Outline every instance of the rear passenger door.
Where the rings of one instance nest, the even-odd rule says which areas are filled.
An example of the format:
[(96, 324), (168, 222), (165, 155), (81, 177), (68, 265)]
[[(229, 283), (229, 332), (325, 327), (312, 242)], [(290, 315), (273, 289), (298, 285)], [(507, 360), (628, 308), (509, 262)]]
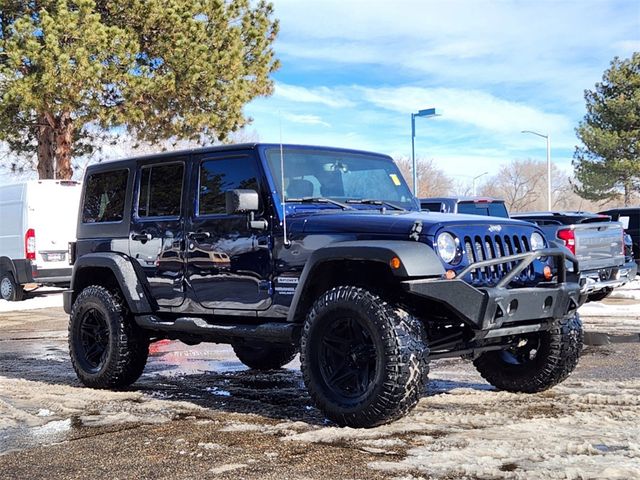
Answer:
[(237, 154), (227, 153), (210, 153), (196, 156), (190, 185), (195, 185), (193, 202), (194, 210), (190, 215), (187, 231), (187, 268), (188, 282), (193, 288), (199, 303), (204, 307), (210, 309), (241, 310), (262, 310), (268, 308), (271, 302), (269, 277), (271, 272), (271, 260), (268, 231), (256, 231), (249, 228), (247, 214), (226, 215), (225, 192), (234, 189), (254, 189), (260, 196), (260, 210), (256, 215), (256, 220), (264, 217), (265, 197), (262, 193), (261, 173), (254, 152), (241, 152)]
[(185, 299), (184, 276), (184, 218), (182, 214), (183, 196), (186, 167), (186, 158), (179, 157), (147, 162), (138, 166), (136, 174), (136, 193), (131, 222), (129, 241), (130, 256), (136, 259), (144, 272), (152, 295), (160, 307), (179, 307)]

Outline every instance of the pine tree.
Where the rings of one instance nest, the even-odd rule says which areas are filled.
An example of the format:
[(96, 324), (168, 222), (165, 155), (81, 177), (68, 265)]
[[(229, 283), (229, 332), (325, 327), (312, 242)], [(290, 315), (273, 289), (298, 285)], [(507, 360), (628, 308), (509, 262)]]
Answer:
[(614, 58), (609, 69), (605, 71), (602, 82), (597, 83), (594, 90), (585, 90), (585, 96), (587, 113), (575, 131), (584, 146), (576, 148), (573, 162), (577, 184), (574, 189), (582, 197), (591, 200), (614, 200), (622, 197), (625, 205), (629, 205), (634, 193), (640, 191), (640, 53), (635, 52), (630, 59)]
[(37, 168), (40, 178), (53, 178), (56, 164), (56, 178), (71, 178), (73, 156), (92, 152), (99, 145), (101, 133), (117, 127), (142, 141), (154, 142), (171, 138), (207, 142), (221, 140), (247, 123), (242, 107), (254, 97), (271, 94), (273, 86), (270, 74), (279, 66), (272, 49), (278, 26), (270, 3), (245, 0), (36, 0), (27, 1), (4, 0), (0, 2), (0, 137), (15, 155), (37, 156)]

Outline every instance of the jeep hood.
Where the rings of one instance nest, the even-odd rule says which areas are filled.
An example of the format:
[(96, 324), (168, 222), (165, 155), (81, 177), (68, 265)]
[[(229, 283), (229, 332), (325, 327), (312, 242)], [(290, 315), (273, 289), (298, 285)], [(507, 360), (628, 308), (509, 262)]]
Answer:
[(452, 228), (458, 226), (486, 228), (501, 226), (521, 227), (527, 229), (537, 229), (533, 224), (518, 220), (505, 218), (474, 215), (410, 211), (405, 212), (387, 211), (383, 213), (378, 210), (361, 210), (332, 212), (327, 210), (320, 212), (315, 212), (309, 215), (288, 217), (289, 230), (293, 233), (316, 234), (339, 233), (372, 234), (397, 236), (408, 235), (416, 223), (420, 222), (422, 226), (422, 235), (432, 236), (440, 229), (446, 227)]

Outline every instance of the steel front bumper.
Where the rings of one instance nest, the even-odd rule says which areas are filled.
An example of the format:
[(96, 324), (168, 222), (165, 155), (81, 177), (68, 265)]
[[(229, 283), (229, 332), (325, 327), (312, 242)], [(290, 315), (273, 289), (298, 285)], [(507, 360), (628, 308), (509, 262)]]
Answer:
[[(473, 328), (486, 331), (485, 337), (497, 336), (488, 331), (501, 329), (500, 336), (509, 334), (509, 330), (522, 331), (518, 324), (530, 325), (524, 330), (531, 331), (540, 330), (547, 320), (560, 319), (572, 316), (585, 299), (577, 282), (567, 281), (566, 261), (573, 263), (574, 272), (578, 268), (576, 259), (560, 249), (550, 248), (476, 263), (471, 265), (457, 277), (462, 278), (471, 270), (500, 264), (509, 265), (512, 270), (493, 287), (477, 288), (461, 280), (428, 279), (408, 280), (403, 282), (403, 286), (408, 292), (443, 304)], [(509, 284), (535, 260), (541, 257), (554, 257), (556, 261), (556, 274), (553, 282), (535, 287), (517, 288), (509, 288)]]

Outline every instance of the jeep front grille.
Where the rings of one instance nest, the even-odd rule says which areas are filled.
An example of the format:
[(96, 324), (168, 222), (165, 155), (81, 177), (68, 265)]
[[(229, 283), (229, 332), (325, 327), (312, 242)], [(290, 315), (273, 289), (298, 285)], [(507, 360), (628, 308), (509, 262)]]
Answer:
[[(509, 235), (487, 235), (483, 237), (479, 236), (464, 236), (464, 248), (469, 264), (477, 263), (481, 261), (494, 259), (526, 252), (530, 251), (529, 242), (527, 236)], [(472, 270), (471, 275), (471, 282), (475, 284), (486, 284), (491, 285), (495, 284), (511, 270), (515, 266), (515, 262), (505, 262), (505, 263)], [(527, 270), (520, 275), (519, 279), (524, 282), (534, 279), (534, 270), (532, 265)]]

